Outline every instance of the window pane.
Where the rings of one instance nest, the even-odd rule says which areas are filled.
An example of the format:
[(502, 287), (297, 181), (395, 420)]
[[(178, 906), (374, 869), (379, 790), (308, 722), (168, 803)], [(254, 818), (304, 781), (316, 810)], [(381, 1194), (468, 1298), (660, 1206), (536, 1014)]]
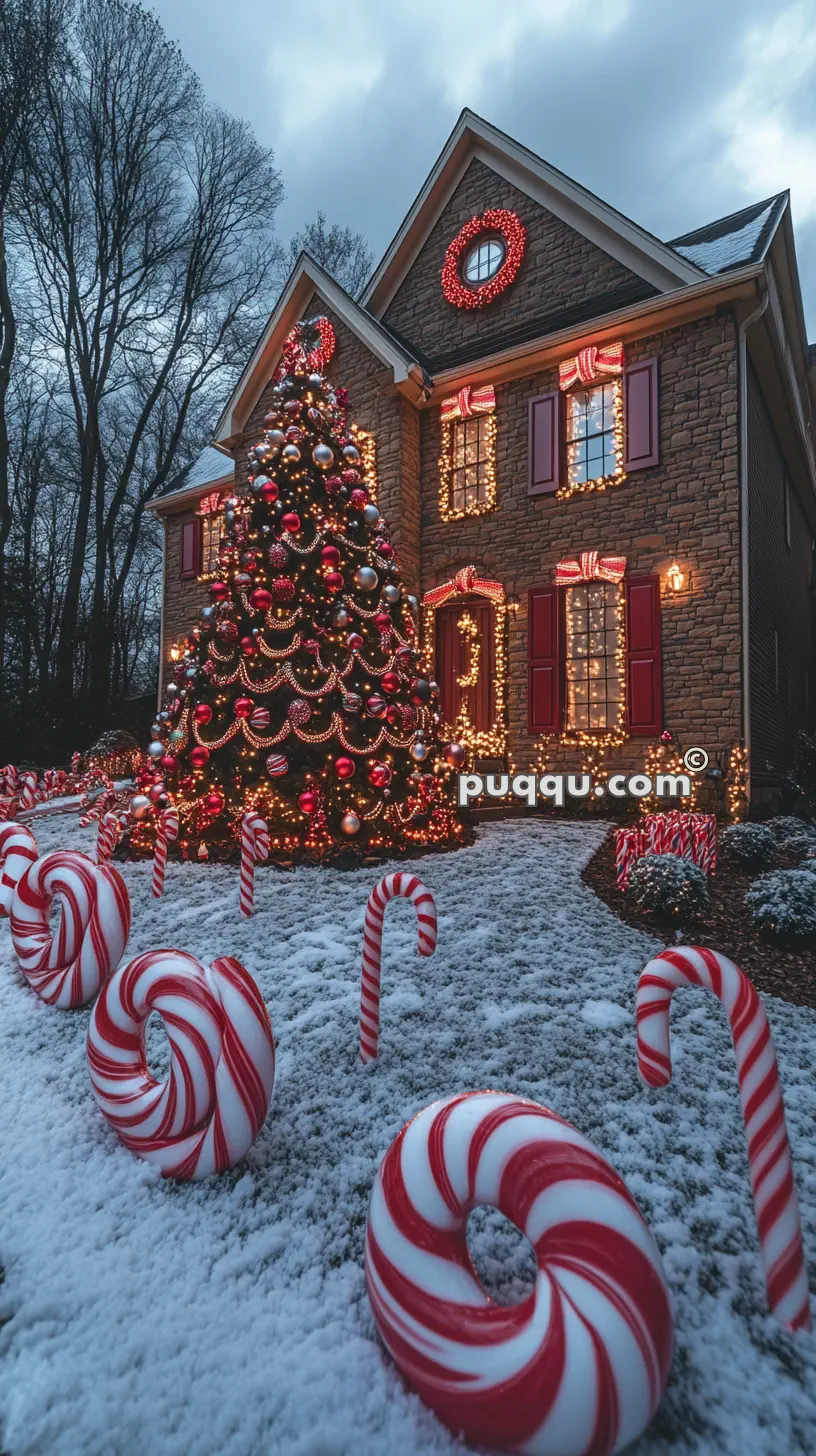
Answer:
[(602, 732), (615, 726), (623, 690), (618, 674), (617, 655), (617, 606), (620, 590), (616, 584), (594, 581), (568, 590), (566, 604), (567, 626), (567, 649), (566, 672), (568, 688), (568, 726), (585, 730)]

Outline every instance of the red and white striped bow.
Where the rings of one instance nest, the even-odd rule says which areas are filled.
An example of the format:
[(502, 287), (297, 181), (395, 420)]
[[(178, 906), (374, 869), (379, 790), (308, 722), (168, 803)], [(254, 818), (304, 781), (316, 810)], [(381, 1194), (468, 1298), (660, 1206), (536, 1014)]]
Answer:
[(617, 583), (622, 580), (626, 569), (626, 558), (621, 556), (602, 556), (596, 551), (581, 552), (580, 557), (564, 559), (557, 564), (554, 577), (554, 584), (568, 586), (585, 581), (599, 579)]
[(470, 565), (460, 569), (452, 579), (428, 591), (423, 597), (423, 606), (435, 608), (443, 604), (453, 596), (473, 593), (484, 596), (494, 602), (504, 601), (505, 593), (503, 585), (499, 582), (477, 576), (475, 566)]
[(466, 384), (456, 395), (443, 399), (441, 403), (441, 422), (446, 423), (459, 418), (469, 418), (476, 414), (492, 412), (495, 408), (495, 391), (492, 384), (474, 388)]
[(622, 374), (624, 354), (622, 342), (616, 344), (597, 346), (591, 345), (581, 350), (577, 356), (562, 362), (559, 366), (559, 384), (562, 391), (570, 388), (577, 383), (588, 384), (600, 376), (612, 376)]

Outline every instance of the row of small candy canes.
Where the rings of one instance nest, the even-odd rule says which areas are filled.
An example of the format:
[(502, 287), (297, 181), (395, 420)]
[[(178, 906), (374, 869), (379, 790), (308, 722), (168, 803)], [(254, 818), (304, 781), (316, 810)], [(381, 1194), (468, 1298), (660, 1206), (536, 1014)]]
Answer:
[(68, 779), (67, 771), (59, 769), (47, 770), (41, 780), (35, 771), (20, 772), (13, 764), (0, 768), (0, 821), (9, 820), (17, 813), (29, 810), (36, 804), (61, 794)]
[(620, 889), (626, 888), (632, 867), (636, 860), (647, 854), (673, 854), (691, 860), (709, 874), (715, 874), (717, 834), (716, 819), (714, 815), (691, 812), (674, 811), (667, 814), (651, 814), (643, 825), (618, 829), (615, 836), (617, 883)]
[[(366, 1283), (381, 1336), (408, 1380), (448, 1424), (505, 1449), (614, 1451), (645, 1427), (660, 1399), (671, 1357), (672, 1329), (665, 1279), (651, 1235), (625, 1185), (595, 1147), (550, 1110), (501, 1093), (459, 1094), (422, 1112), (399, 1136), (380, 1168), (371, 1201), (366, 1244)], [(180, 951), (154, 951), (135, 959), (105, 983), (91, 1017), (87, 1047), (92, 1086), (102, 1111), (127, 1146), (174, 1178), (198, 1179), (232, 1167), (253, 1143), (266, 1117), (274, 1079), (274, 1045), (269, 1017), (256, 985), (240, 963), (224, 956), (207, 969)], [(806, 1274), (795, 1188), (776, 1059), (762, 1003), (751, 983), (733, 963), (711, 951), (686, 947), (662, 953), (641, 974), (637, 995), (638, 1066), (647, 1086), (669, 1084), (669, 1005), (676, 986), (701, 985), (717, 993), (731, 1021), (769, 1303), (787, 1329), (810, 1328)], [(534, 1248), (549, 1291), (546, 1309), (540, 1281), (532, 1298), (509, 1312), (490, 1304), (474, 1277), (467, 1253), (465, 1223), (471, 1206), (491, 1202), (523, 1229)], [(417, 908), (420, 951), (429, 955), (435, 947), (436, 917), (432, 896), (416, 877), (396, 873), (376, 885), (367, 907), (361, 1020), (361, 1057), (375, 1056), (383, 910), (394, 895), (405, 895)], [(154, 1009), (166, 1019), (172, 1061), (167, 1082), (155, 1082), (147, 1068), (143, 1027)], [(594, 1361), (596, 1405), (579, 1398), (582, 1337), (571, 1310), (604, 1348), (604, 1359)], [(479, 1398), (463, 1398), (462, 1372), (479, 1381)], [(84, 862), (96, 876), (120, 878), (114, 869)], [(85, 859), (59, 854), (31, 863), (27, 876), (54, 859)], [(531, 1378), (532, 1357), (544, 1363), (547, 1380)]]

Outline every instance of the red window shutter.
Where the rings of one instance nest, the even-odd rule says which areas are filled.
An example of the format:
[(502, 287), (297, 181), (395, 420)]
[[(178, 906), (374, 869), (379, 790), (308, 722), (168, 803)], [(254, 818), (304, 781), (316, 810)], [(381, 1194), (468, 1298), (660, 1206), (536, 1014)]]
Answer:
[(200, 571), (202, 534), (201, 529), (201, 518), (193, 517), (182, 522), (180, 530), (180, 577), (189, 579), (198, 576)]
[(633, 364), (625, 370), (623, 382), (624, 444), (624, 471), (629, 472), (659, 464), (658, 358), (650, 358)]
[(631, 735), (652, 737), (662, 732), (662, 678), (660, 597), (658, 576), (625, 578), (626, 702), (627, 729)]
[(561, 729), (562, 682), (563, 668), (561, 647), (562, 637), (561, 615), (562, 611), (561, 593), (555, 585), (530, 589), (528, 601), (528, 730), (532, 733), (556, 733)]
[(555, 492), (561, 482), (563, 396), (559, 390), (530, 399), (528, 409), (528, 445), (529, 467), (528, 494)]

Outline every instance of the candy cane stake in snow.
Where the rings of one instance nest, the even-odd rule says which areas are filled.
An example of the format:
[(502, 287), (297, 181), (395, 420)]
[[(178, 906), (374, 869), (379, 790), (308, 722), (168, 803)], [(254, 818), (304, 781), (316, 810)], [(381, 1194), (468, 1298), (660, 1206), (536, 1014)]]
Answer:
[(383, 920), (386, 906), (397, 895), (411, 900), (417, 913), (418, 953), (429, 957), (434, 952), (437, 940), (437, 918), (435, 902), (430, 892), (416, 876), (400, 872), (386, 875), (372, 890), (366, 908), (363, 937), (360, 1024), (360, 1058), (365, 1063), (376, 1060), (378, 1055), (379, 1021)]
[(171, 806), (164, 810), (157, 819), (152, 880), (152, 895), (157, 898), (163, 895), (168, 843), (177, 839), (179, 830), (178, 812)]
[(241, 823), (241, 848), (239, 901), (241, 914), (247, 917), (253, 915), (254, 903), (255, 863), (264, 861), (268, 858), (270, 847), (270, 837), (266, 822), (255, 810), (249, 810), (243, 817)]
[[(482, 1448), (525, 1452), (533, 1456), (606, 1456), (627, 1446), (645, 1429), (660, 1402), (672, 1357), (673, 1325), (665, 1277), (653, 1237), (631, 1194), (612, 1166), (581, 1133), (543, 1106), (497, 1092), (468, 1092), (439, 1101), (421, 1111), (400, 1133), (379, 1167), (370, 1202), (365, 1241), (366, 1286), (378, 1331), (402, 1374), (445, 1424)], [(517, 1305), (499, 1306), (486, 1295), (471, 1263), (466, 1236), (468, 1215), (478, 1205), (493, 1205), (521, 1229), (534, 1249), (538, 1271), (535, 1290)]]
[(672, 993), (676, 988), (692, 984), (713, 991), (730, 1017), (760, 1244), (770, 1308), (778, 1320), (788, 1329), (811, 1329), (807, 1279), (798, 1206), (780, 1081), (773, 1043), (763, 1005), (750, 979), (732, 962), (717, 952), (695, 946), (667, 950), (647, 964), (640, 976), (637, 993), (638, 1070), (648, 1087), (665, 1087), (671, 1080), (669, 1013)]
[(9, 915), (15, 889), (21, 877), (36, 859), (38, 854), (36, 840), (26, 826), (10, 821), (0, 825), (0, 917), (5, 917)]
[[(88, 1034), (87, 1053), (93, 1093), (104, 1115), (130, 1150), (159, 1167), (163, 1176), (194, 1181), (232, 1168), (255, 1141), (266, 1117), (274, 1081), (275, 1055), (271, 1021), (256, 983), (239, 961), (231, 957), (219, 957), (208, 971), (194, 957), (176, 950), (158, 950), (136, 957), (106, 984), (92, 1011)], [(152, 1078), (146, 1060), (145, 1027), (153, 1010), (163, 1018), (170, 1047), (170, 1069), (166, 1083)]]
[[(94, 998), (123, 955), (130, 929), (131, 909), (127, 889), (117, 870), (108, 864), (96, 865), (86, 856), (76, 852), (62, 851), (44, 855), (29, 867), (16, 886), (10, 912), (11, 936), (20, 967), (29, 984), (44, 1001), (61, 1009), (77, 1008)], [(57, 934), (52, 936), (50, 913), (55, 896), (63, 903)]]
[(116, 814), (107, 812), (99, 819), (96, 850), (97, 856), (97, 863), (101, 864), (111, 858), (118, 843), (122, 831), (122, 827)]

